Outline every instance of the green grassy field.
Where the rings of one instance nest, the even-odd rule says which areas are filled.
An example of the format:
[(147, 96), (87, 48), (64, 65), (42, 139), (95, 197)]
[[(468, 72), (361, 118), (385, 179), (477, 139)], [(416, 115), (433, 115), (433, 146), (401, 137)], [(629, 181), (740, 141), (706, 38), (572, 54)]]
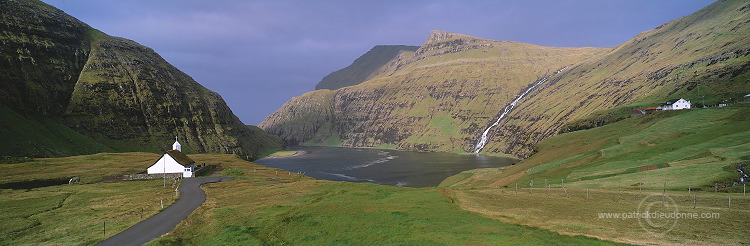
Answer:
[(103, 240), (159, 212), (162, 208), (162, 201), (165, 207), (173, 203), (177, 199), (172, 180), (165, 189), (162, 180), (136, 181), (122, 181), (121, 175), (145, 170), (159, 155), (144, 153), (124, 153), (110, 154), (100, 154), (59, 158), (35, 159), (29, 162), (10, 164), (0, 164), (3, 169), (3, 175), (0, 184), (45, 179), (65, 179), (75, 176), (80, 176), (83, 183), (70, 185), (66, 184), (32, 189), (0, 189), (0, 221), (3, 225), (0, 229), (0, 245), (90, 245)]
[[(535, 155), (514, 166), (471, 170), (448, 178), (440, 185), (449, 188), (464, 209), (507, 222), (543, 228), (566, 234), (591, 236), (614, 241), (638, 244), (740, 244), (745, 242), (750, 224), (750, 196), (745, 196), (742, 185), (732, 185), (740, 178), (738, 167), (750, 163), (750, 105), (746, 102), (740, 102), (729, 107), (658, 112), (641, 117), (631, 118), (597, 128), (566, 133), (543, 141), (537, 147)], [(597, 213), (622, 213), (638, 211), (638, 206), (649, 195), (654, 195), (645, 203), (660, 202), (662, 193), (666, 193), (665, 198), (673, 199), (681, 213), (700, 213), (718, 212), (721, 218), (679, 220), (668, 233), (651, 234), (634, 219), (599, 219)], [(547, 196), (547, 183), (551, 188), (551, 195)], [(695, 196), (697, 206), (693, 209), (693, 198), (691, 194)], [(521, 190), (516, 193), (516, 185)]]
[(315, 180), (305, 176), (283, 172), (238, 160), (230, 156), (214, 156), (221, 161), (225, 172), (237, 177), (236, 181), (204, 185), (208, 195), (208, 201), (172, 232), (149, 245), (504, 245), (515, 244), (528, 245), (551, 244), (576, 245), (599, 245), (613, 243), (580, 236), (566, 236), (541, 229), (510, 224), (490, 219), (462, 210), (436, 188), (406, 188), (377, 185)]
[[(514, 188), (497, 188), (470, 190), (450, 190), (450, 194), (460, 203), (463, 209), (505, 222), (545, 229), (568, 235), (582, 235), (631, 244), (652, 245), (716, 245), (720, 244), (737, 245), (747, 243), (748, 229), (750, 225), (750, 195), (702, 192), (667, 191), (665, 197), (666, 205), (662, 202), (662, 191), (646, 190), (614, 190), (569, 188), (551, 188), (549, 192), (543, 188), (536, 188), (532, 191), (528, 188), (522, 188), (516, 193)], [(607, 218), (605, 214), (632, 214), (636, 212), (645, 213), (645, 211), (669, 214), (673, 213), (695, 217), (644, 219), (632, 218)], [(693, 208), (693, 194), (696, 198), (696, 207)], [(732, 195), (731, 209), (729, 209), (729, 199)]]

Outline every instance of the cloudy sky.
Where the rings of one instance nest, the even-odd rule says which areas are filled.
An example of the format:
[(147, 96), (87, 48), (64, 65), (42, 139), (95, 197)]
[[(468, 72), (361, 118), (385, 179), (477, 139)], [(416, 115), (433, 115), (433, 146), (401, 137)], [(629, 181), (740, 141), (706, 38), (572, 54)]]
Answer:
[(627, 41), (637, 34), (669, 21), (692, 13), (710, 4), (712, 0), (443, 0), (247, 0), (137, 0), (115, 1), (91, 0), (43, 0), (50, 4), (110, 35), (128, 38), (152, 48), (168, 61), (206, 87), (221, 94), (233, 111), (244, 123), (256, 125), (291, 98), (309, 91), (327, 74), (347, 66), (355, 59), (376, 45), (392, 44), (421, 45), (431, 30), (441, 30), (496, 40), (516, 41), (546, 46), (567, 47), (611, 47)]

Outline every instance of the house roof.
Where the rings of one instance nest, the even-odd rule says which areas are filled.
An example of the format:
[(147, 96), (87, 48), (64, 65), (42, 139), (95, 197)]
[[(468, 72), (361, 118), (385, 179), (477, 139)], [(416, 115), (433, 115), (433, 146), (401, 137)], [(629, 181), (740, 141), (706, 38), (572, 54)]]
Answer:
[(646, 110), (655, 110), (659, 108), (656, 106), (652, 107), (646, 108)]
[(667, 105), (671, 105), (680, 100), (681, 99), (673, 99), (668, 101), (664, 104)]
[(167, 153), (168, 154), (180, 164), (184, 166), (189, 166), (195, 163), (195, 161), (190, 158), (179, 150), (168, 150)]

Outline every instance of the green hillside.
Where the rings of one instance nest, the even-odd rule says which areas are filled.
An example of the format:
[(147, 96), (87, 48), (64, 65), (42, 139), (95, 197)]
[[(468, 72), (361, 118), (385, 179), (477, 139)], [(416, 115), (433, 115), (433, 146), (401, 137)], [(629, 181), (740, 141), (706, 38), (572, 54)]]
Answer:
[(149, 48), (127, 39), (107, 35), (51, 6), (38, 1), (3, 0), (0, 4), (0, 72), (0, 126), (0, 137), (4, 142), (0, 150), (0, 156), (20, 156), (43, 157), (75, 155), (117, 151), (161, 152), (177, 135), (188, 153), (232, 153), (247, 159), (257, 158), (265, 146), (279, 147), (279, 140), (260, 136), (261, 132), (247, 128), (231, 111), (220, 95), (207, 89), (174, 67)]
[(749, 33), (750, 9), (745, 1), (718, 1), (693, 14), (662, 25), (614, 48), (554, 48), (514, 42), (489, 40), (435, 30), (417, 51), (403, 53), (383, 66), (377, 76), (361, 84), (335, 90), (333, 96), (316, 99), (301, 99), (318, 95), (311, 93), (298, 97), (297, 101), (329, 101), (317, 104), (300, 104), (295, 107), (308, 110), (334, 112), (330, 115), (320, 115), (318, 121), (326, 124), (303, 128), (319, 130), (313, 133), (300, 131), (296, 124), (304, 124), (283, 106), (259, 126), (289, 143), (318, 143), (326, 142), (355, 147), (392, 146), (401, 149), (426, 151), (471, 152), (484, 130), (495, 122), (503, 109), (527, 88), (544, 77), (552, 76), (516, 104), (513, 110), (488, 132), (489, 142), (482, 150), (481, 154), (508, 154), (523, 158), (529, 157), (537, 144), (542, 140), (558, 134), (571, 123), (589, 117), (592, 113), (627, 107), (656, 106), (670, 99), (683, 98), (698, 103), (710, 104), (735, 100), (741, 95), (750, 93), (750, 41), (745, 33)]
[(511, 138), (529, 144), (525, 146), (501, 141), (491, 141), (483, 151), (493, 152), (530, 153), (534, 143), (554, 135), (568, 123), (589, 116), (594, 112), (628, 106), (656, 106), (671, 99), (685, 98), (695, 103), (715, 104), (725, 100), (732, 101), (750, 92), (750, 40), (744, 33), (750, 32), (750, 27), (746, 24), (750, 19), (750, 9), (745, 1), (718, 1), (695, 13), (664, 24), (653, 30), (647, 31), (620, 45), (610, 52), (575, 66), (539, 90), (536, 95), (521, 103), (523, 108), (513, 112), (494, 132), (506, 139)]
[(563, 134), (542, 141), (535, 149), (536, 153), (519, 164), (511, 167), (467, 171), (443, 181), (442, 186), (484, 186), (497, 187), (510, 186), (518, 183), (523, 187), (528, 187), (532, 179), (540, 185), (544, 179), (554, 181), (555, 186), (559, 186), (559, 181), (564, 179), (567, 187), (616, 189), (624, 187), (639, 187), (649, 189), (661, 189), (666, 181), (666, 189), (685, 190), (689, 187), (695, 190), (713, 190), (717, 183), (721, 191), (741, 191), (742, 187), (730, 186), (739, 179), (738, 166), (750, 171), (750, 137), (750, 102), (740, 102), (729, 107), (670, 111), (659, 111), (643, 116), (631, 118), (600, 127)]

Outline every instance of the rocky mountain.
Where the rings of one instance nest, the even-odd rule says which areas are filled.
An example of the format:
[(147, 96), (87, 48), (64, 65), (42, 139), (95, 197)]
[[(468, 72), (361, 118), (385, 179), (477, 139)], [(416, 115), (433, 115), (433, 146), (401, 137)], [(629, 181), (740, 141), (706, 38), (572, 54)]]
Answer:
[(369, 51), (354, 61), (350, 66), (334, 72), (324, 77), (316, 86), (316, 90), (325, 89), (333, 90), (348, 86), (356, 85), (368, 80), (376, 77), (380, 72), (378, 69), (404, 52), (415, 51), (420, 47), (416, 46), (394, 45), (379, 45), (374, 47)]
[(683, 97), (696, 103), (702, 101), (706, 104), (738, 98), (750, 92), (749, 74), (750, 58), (750, 43), (747, 37), (750, 5), (742, 1), (718, 1), (691, 15), (664, 24), (614, 48), (565, 48), (545, 47), (515, 42), (489, 40), (441, 31), (433, 31), (422, 46), (414, 52), (405, 51), (379, 68), (369, 81), (333, 91), (317, 91), (294, 98), (258, 126), (280, 137), (288, 144), (325, 144), (358, 147), (381, 147), (428, 151), (473, 152), (483, 133), (487, 131), (487, 144), (480, 151), (485, 154), (508, 154), (523, 158), (532, 154), (536, 143), (569, 128), (568, 124), (595, 116), (631, 110), (637, 107), (655, 106), (670, 99)]
[[(268, 138), (257, 136), (263, 132), (245, 126), (232, 112), (220, 95), (203, 87), (189, 76), (171, 65), (151, 49), (128, 39), (109, 36), (96, 30), (59, 10), (38, 1), (2, 0), (0, 4), (0, 31), (0, 40), (3, 44), (0, 48), (0, 81), (3, 89), (0, 95), (3, 128), (0, 133), (5, 141), (0, 155), (23, 156), (54, 156), (91, 153), (102, 151), (140, 151), (159, 152), (177, 136), (187, 152), (198, 153), (234, 153), (246, 159), (253, 159), (265, 148), (279, 148), (279, 141), (268, 142)], [(39, 134), (47, 130), (50, 134)]]

